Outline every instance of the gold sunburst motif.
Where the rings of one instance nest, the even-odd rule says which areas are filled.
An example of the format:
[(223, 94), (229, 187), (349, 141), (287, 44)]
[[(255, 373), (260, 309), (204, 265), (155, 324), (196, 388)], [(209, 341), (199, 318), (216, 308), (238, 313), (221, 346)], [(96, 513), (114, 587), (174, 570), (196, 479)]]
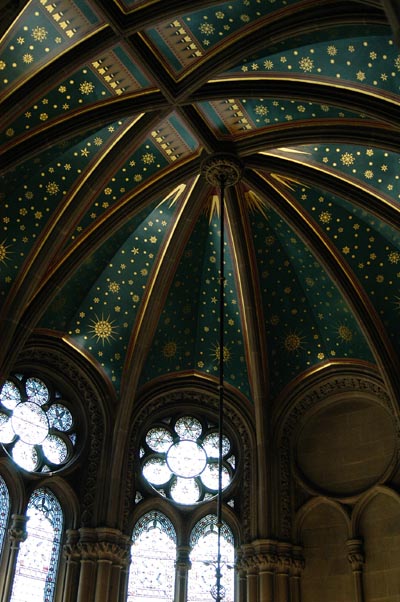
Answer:
[(171, 359), (175, 357), (177, 353), (178, 348), (176, 342), (174, 341), (169, 341), (163, 346), (162, 353), (164, 358)]
[[(212, 351), (212, 356), (214, 361), (219, 364), (221, 356), (219, 343), (216, 343), (213, 348)], [(223, 348), (223, 360), (224, 364), (229, 363), (232, 357), (231, 351), (228, 347), (224, 345)]]
[(115, 320), (111, 320), (109, 315), (105, 318), (103, 313), (100, 318), (95, 314), (95, 319), (91, 320), (91, 328), (90, 332), (92, 336), (92, 338), (96, 338), (97, 344), (100, 340), (104, 346), (104, 342), (110, 343), (111, 339), (115, 339), (116, 332), (116, 328), (114, 325)]
[(342, 323), (337, 328), (337, 334), (340, 339), (344, 342), (348, 343), (352, 341), (354, 333), (353, 332), (346, 324)]
[(269, 217), (267, 213), (268, 204), (262, 199), (252, 190), (245, 191), (245, 198), (248, 207), (251, 213), (255, 213), (257, 212), (262, 214), (268, 221)]
[(283, 345), (286, 351), (290, 353), (294, 353), (300, 350), (300, 349), (304, 349), (305, 337), (301, 335), (301, 333), (297, 331), (291, 331), (285, 336), (283, 341)]
[(6, 264), (6, 261), (10, 259), (9, 255), (10, 255), (9, 249), (10, 245), (5, 245), (6, 241), (4, 239), (0, 244), (0, 263)]

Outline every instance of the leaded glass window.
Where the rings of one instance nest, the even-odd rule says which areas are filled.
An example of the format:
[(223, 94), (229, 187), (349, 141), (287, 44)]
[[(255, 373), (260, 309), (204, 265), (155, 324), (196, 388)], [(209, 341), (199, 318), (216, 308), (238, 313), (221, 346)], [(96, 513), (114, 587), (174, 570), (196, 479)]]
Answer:
[(0, 475), (0, 555), (2, 550), (8, 521), (10, 504), (9, 493), (6, 485), (2, 477)]
[(50, 490), (41, 488), (34, 491), (29, 501), (27, 509), (27, 539), (20, 544), (11, 598), (11, 602), (50, 602), (54, 599), (56, 578), (60, 552), (60, 547), (63, 525), (63, 513), (59, 502), (54, 494)]
[(76, 434), (73, 416), (58, 392), (54, 391), (50, 385), (39, 378), (19, 375), (6, 381), (0, 389), (0, 441), (7, 452), (16, 463), (25, 470), (35, 472), (46, 472), (58, 470), (66, 464), (72, 457), (76, 440)]
[[(152, 487), (162, 495), (178, 503), (188, 505), (197, 503), (212, 498), (217, 494), (218, 486), (218, 467), (219, 445), (218, 429), (215, 425), (194, 416), (182, 416), (168, 419), (161, 424), (152, 426), (146, 433), (140, 453), (143, 476)], [(227, 436), (223, 434), (222, 449), (222, 484), (223, 490), (230, 484), (234, 476), (236, 463), (232, 443)]]
[(173, 601), (174, 595), (176, 544), (176, 536), (174, 528), (168, 518), (158, 511), (151, 511), (144, 515), (135, 525), (132, 536), (133, 544), (131, 550), (132, 559), (130, 569), (128, 585), (128, 602)]
[[(191, 533), (190, 540), (190, 546), (192, 550), (190, 556), (192, 567), (189, 573), (187, 602), (205, 602), (214, 600), (211, 592), (216, 583), (218, 539), (217, 517), (211, 514), (202, 518), (195, 526)], [(232, 532), (224, 522), (221, 528), (221, 584), (225, 592), (224, 602), (234, 602), (234, 541)]]

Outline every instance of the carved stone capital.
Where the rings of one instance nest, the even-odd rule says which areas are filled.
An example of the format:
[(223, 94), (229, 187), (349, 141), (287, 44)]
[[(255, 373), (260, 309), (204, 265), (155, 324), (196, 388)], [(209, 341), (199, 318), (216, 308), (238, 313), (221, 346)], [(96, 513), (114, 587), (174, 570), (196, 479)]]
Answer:
[(175, 563), (177, 568), (180, 569), (186, 570), (191, 568), (190, 553), (191, 549), (190, 546), (180, 545), (182, 546), (178, 546), (176, 554), (176, 563)]
[(365, 561), (363, 546), (363, 541), (360, 539), (349, 539), (346, 543), (348, 549), (348, 553), (347, 557), (350, 564), (353, 572), (362, 572)]
[(255, 561), (258, 566), (259, 572), (275, 572), (278, 565), (279, 559), (277, 555), (270, 553), (264, 554), (257, 554), (255, 557)]
[(302, 555), (302, 548), (287, 542), (283, 542), (266, 539), (264, 540), (257, 540), (250, 544), (242, 546), (241, 553), (236, 565), (239, 570), (245, 570), (248, 572), (255, 572), (259, 573), (266, 572), (289, 575), (292, 577), (299, 577), (304, 567), (304, 559)]
[(26, 524), (29, 519), (26, 515), (21, 515), (13, 514), (11, 518), (11, 524), (9, 528), (8, 533), (10, 539), (13, 544), (18, 544), (26, 540), (27, 537)]
[(108, 562), (120, 566), (128, 566), (130, 562), (130, 549), (131, 543), (128, 537), (117, 530), (104, 527), (105, 528), (83, 528), (79, 529), (79, 542), (72, 538), (68, 541), (64, 547), (64, 553), (72, 559), (78, 558), (83, 561), (101, 562)]

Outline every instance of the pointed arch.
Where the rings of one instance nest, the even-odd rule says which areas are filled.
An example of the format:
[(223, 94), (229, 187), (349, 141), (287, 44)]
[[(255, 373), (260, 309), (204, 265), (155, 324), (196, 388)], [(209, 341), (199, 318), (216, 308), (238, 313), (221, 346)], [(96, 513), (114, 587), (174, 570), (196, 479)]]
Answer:
[[(217, 516), (213, 514), (206, 514), (194, 526), (191, 532), (189, 543), (191, 550), (190, 558), (192, 567), (189, 573), (187, 602), (193, 602), (203, 597), (206, 599), (216, 582), (217, 562), (217, 543), (218, 533)], [(223, 521), (221, 528), (221, 584), (225, 591), (225, 602), (234, 602), (234, 565), (235, 545), (233, 533), (229, 526)]]
[(151, 510), (139, 518), (134, 527), (132, 535), (132, 548), (131, 553), (132, 557), (129, 574), (127, 602), (139, 599), (143, 602), (154, 600), (165, 601), (172, 599), (174, 594), (176, 546), (176, 531), (171, 521), (161, 512), (157, 510)]
[(53, 601), (55, 596), (55, 588), (60, 555), (64, 519), (61, 505), (55, 494), (48, 487), (35, 489), (29, 499), (26, 513), (28, 518), (27, 529), (27, 539), (21, 543), (16, 566), (11, 598), (11, 602), (19, 602), (25, 600), (28, 592), (31, 599)]

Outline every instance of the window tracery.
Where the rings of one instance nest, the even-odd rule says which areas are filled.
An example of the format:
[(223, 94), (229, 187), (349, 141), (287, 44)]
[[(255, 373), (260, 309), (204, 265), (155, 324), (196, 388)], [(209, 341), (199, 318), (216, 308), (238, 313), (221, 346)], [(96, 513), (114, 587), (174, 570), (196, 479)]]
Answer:
[(162, 513), (154, 510), (147, 513), (139, 519), (134, 528), (132, 536), (133, 543), (131, 550), (132, 559), (129, 576), (127, 602), (145, 602), (149, 600), (172, 600), (174, 591), (175, 557), (176, 535), (175, 530), (170, 520)]
[(60, 545), (63, 527), (63, 512), (60, 504), (53, 492), (48, 489), (41, 488), (34, 491), (29, 500), (26, 514), (28, 518), (26, 540), (20, 544), (15, 573), (11, 598), (11, 602), (24, 602), (28, 600), (42, 600), (50, 602), (54, 599), (57, 571), (60, 553)]
[[(196, 602), (200, 600), (212, 600), (210, 593), (215, 584), (217, 564), (217, 536), (218, 531), (216, 515), (208, 514), (198, 521), (191, 533), (189, 543), (191, 550), (190, 556), (191, 566), (189, 573), (187, 602)], [(234, 540), (232, 532), (225, 522), (221, 527), (221, 585), (225, 594), (224, 602), (234, 602)]]
[(0, 391), (0, 441), (9, 456), (22, 468), (31, 472), (52, 472), (61, 468), (72, 458), (76, 442), (76, 432), (74, 420), (71, 412), (65, 404), (60, 394), (41, 378), (18, 375), (5, 381)]
[[(142, 473), (145, 479), (157, 492), (175, 502), (185, 505), (189, 505), (208, 500), (217, 494), (218, 486), (218, 471), (219, 439), (216, 425), (191, 415), (167, 418), (162, 423), (149, 428), (145, 435), (140, 451)], [(224, 434), (222, 445), (222, 486), (225, 490), (234, 478), (236, 466), (236, 459), (230, 439)]]
[(2, 551), (9, 516), (10, 506), (10, 501), (8, 489), (4, 480), (0, 475), (0, 555)]

